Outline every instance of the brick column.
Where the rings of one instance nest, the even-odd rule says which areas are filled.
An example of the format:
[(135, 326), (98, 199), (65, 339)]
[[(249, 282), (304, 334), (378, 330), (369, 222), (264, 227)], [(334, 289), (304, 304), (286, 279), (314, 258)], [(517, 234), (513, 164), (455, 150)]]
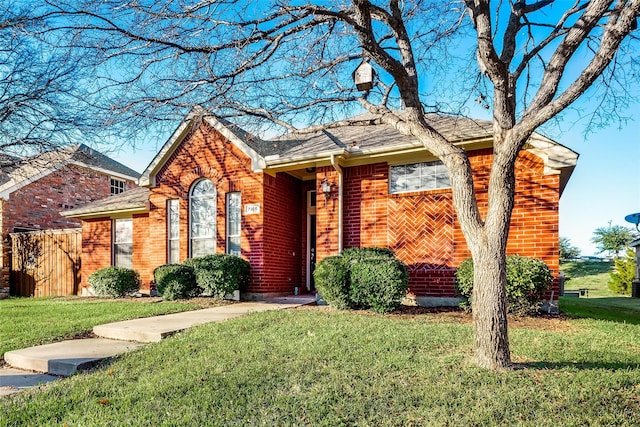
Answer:
[[(317, 202), (316, 206), (317, 262), (328, 256), (338, 255), (338, 185), (338, 173), (334, 170), (332, 166), (328, 166), (318, 168), (316, 176), (316, 186)], [(328, 200), (322, 190), (322, 182), (326, 179), (331, 186), (331, 195)]]

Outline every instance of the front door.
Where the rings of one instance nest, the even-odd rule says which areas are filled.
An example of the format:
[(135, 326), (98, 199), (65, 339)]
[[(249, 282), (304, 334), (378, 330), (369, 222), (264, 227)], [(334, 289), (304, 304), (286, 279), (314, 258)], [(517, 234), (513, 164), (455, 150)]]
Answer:
[(308, 241), (307, 250), (307, 265), (306, 272), (307, 270), (306, 286), (308, 291), (315, 291), (315, 285), (313, 277), (313, 273), (315, 269), (316, 259), (316, 191), (309, 191), (307, 194), (307, 243)]

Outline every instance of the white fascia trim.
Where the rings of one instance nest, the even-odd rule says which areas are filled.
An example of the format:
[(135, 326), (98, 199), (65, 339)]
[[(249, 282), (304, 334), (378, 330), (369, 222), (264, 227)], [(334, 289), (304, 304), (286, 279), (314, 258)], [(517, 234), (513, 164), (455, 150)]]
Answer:
[(173, 153), (193, 126), (193, 117), (196, 115), (192, 112), (187, 115), (187, 116), (165, 143), (161, 149), (143, 172), (138, 180), (138, 185), (140, 186), (155, 187), (155, 176), (159, 169), (163, 166), (166, 161)]
[(129, 181), (138, 182), (138, 177), (122, 174), (111, 170), (93, 166), (77, 161), (70, 161), (68, 164), (77, 166), (95, 171), (112, 177), (121, 179)]
[(4, 185), (6, 188), (0, 191), (0, 198), (5, 200), (9, 200), (10, 194), (40, 179), (52, 173), (58, 169), (56, 168), (50, 168), (36, 174), (16, 183), (13, 179)]
[(227, 127), (220, 122), (213, 116), (206, 116), (205, 120), (220, 133), (251, 159), (252, 168), (253, 172), (259, 173), (263, 171), (267, 166), (264, 158), (254, 150), (240, 138), (236, 135)]
[(544, 160), (545, 169), (544, 173), (547, 175), (559, 174), (563, 169), (576, 167), (579, 154), (568, 148), (538, 133), (534, 133), (527, 142), (531, 148), (526, 149)]
[(269, 156), (266, 158), (270, 159), (266, 162), (266, 167), (272, 167), (277, 168), (306, 163), (312, 161), (316, 162), (326, 160), (324, 161), (330, 162), (331, 156), (343, 156), (348, 157), (349, 153), (346, 149), (335, 150), (306, 155), (308, 156), (290, 157)]
[(148, 207), (137, 207), (135, 208), (119, 209), (107, 211), (95, 212), (86, 212), (88, 213), (74, 215), (64, 211), (58, 213), (62, 216), (69, 218), (87, 219), (98, 218), (109, 218), (120, 217), (129, 215), (144, 213), (148, 213), (149, 211)]

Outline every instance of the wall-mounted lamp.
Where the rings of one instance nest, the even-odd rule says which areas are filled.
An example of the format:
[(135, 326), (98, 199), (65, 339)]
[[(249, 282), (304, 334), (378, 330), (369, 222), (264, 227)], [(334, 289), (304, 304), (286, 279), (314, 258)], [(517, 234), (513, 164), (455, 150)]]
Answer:
[(329, 200), (331, 197), (332, 190), (331, 185), (326, 178), (321, 182), (321, 188), (322, 192), (325, 196), (325, 201)]

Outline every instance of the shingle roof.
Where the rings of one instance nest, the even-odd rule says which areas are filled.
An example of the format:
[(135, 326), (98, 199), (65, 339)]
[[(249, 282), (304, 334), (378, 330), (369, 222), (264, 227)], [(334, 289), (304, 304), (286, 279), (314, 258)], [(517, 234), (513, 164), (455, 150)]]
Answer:
[(138, 172), (120, 163), (96, 150), (93, 149), (83, 144), (80, 144), (70, 147), (71, 157), (74, 160), (83, 163), (87, 165), (106, 170), (119, 174), (137, 179), (141, 175)]
[(34, 181), (52, 171), (70, 163), (76, 163), (86, 167), (96, 169), (111, 174), (127, 178), (135, 181), (141, 175), (132, 169), (83, 144), (68, 146), (22, 159), (8, 156), (2, 157), (0, 161), (4, 161), (0, 175), (0, 195), (9, 194), (22, 186)]
[[(291, 133), (266, 141), (254, 149), (264, 156), (276, 154), (283, 157), (294, 158), (327, 152), (357, 146), (364, 150), (368, 150), (382, 147), (391, 148), (395, 146), (422, 146), (418, 139), (400, 134), (393, 126), (377, 122), (378, 116), (368, 113), (345, 120), (355, 124), (333, 127), (329, 124), (326, 129), (311, 133)], [(487, 121), (437, 114), (426, 114), (427, 121), (446, 138), (453, 142), (489, 137), (492, 135), (492, 124)]]
[(86, 216), (97, 213), (122, 211), (141, 210), (145, 210), (148, 208), (149, 194), (149, 189), (145, 187), (138, 187), (122, 193), (99, 200), (82, 207), (62, 212), (61, 214), (66, 217), (75, 217)]

